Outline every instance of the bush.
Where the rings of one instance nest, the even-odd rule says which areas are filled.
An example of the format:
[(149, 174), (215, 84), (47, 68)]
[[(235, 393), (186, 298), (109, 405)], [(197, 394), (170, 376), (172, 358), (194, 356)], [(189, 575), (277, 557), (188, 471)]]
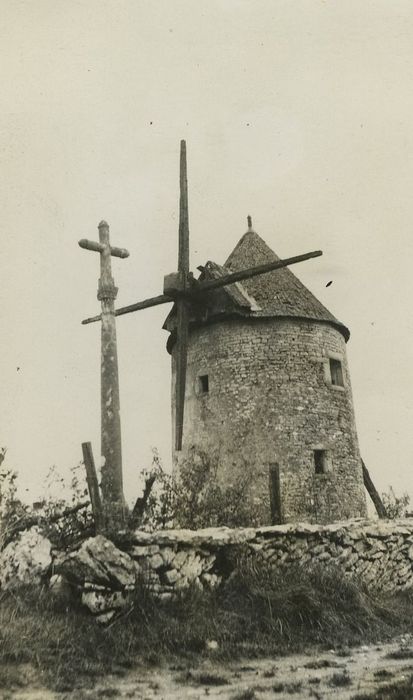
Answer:
[[(45, 496), (39, 501), (30, 506), (22, 502), (17, 495), (17, 472), (10, 467), (4, 464), (6, 449), (1, 447), (0, 452), (0, 550), (22, 530), (27, 529), (35, 524), (39, 525), (42, 532), (55, 546), (64, 548), (80, 540), (94, 532), (93, 521), (84, 472), (84, 468), (82, 463), (73, 468), (69, 484), (60, 476), (55, 467), (51, 468), (46, 478), (44, 486)], [(52, 493), (57, 487), (62, 495), (58, 497)]]
[(408, 507), (410, 503), (410, 497), (406, 492), (400, 496), (397, 496), (390, 485), (388, 491), (381, 494), (383, 504), (385, 508), (388, 519), (394, 519), (407, 517), (408, 513)]
[(17, 472), (10, 467), (4, 464), (5, 457), (7, 452), (6, 448), (0, 448), (0, 550), (2, 549), (8, 538), (16, 527), (23, 524), (29, 515), (29, 509), (17, 496)]
[(225, 486), (217, 481), (218, 459), (201, 452), (192, 450), (188, 458), (181, 462), (178, 470), (174, 475), (165, 474), (158, 453), (154, 451), (152, 469), (142, 473), (145, 480), (152, 476), (156, 477), (155, 484), (148, 501), (141, 525), (146, 528), (153, 529), (175, 526), (194, 529), (225, 525), (229, 527), (251, 526), (251, 515), (246, 496), (251, 479), (246, 469), (243, 476), (240, 476), (236, 484)]

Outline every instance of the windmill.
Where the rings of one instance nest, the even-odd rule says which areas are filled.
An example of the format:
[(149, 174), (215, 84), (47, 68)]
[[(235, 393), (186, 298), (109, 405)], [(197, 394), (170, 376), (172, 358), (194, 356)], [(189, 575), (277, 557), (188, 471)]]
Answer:
[[(190, 313), (191, 305), (199, 303), (210, 291), (275, 270), (323, 255), (321, 251), (315, 251), (228, 274), (218, 279), (212, 279), (197, 281), (190, 270), (189, 259), (189, 230), (186, 143), (183, 139), (180, 145), (180, 194), (179, 217), (178, 271), (169, 274), (164, 277), (163, 294), (114, 310), (114, 315), (119, 316), (159, 305), (173, 302), (175, 304), (177, 321), (176, 353), (175, 436), (175, 450), (179, 452), (182, 448), (184, 417), (185, 393), (189, 335)], [(82, 320), (82, 324), (88, 324), (102, 320), (102, 314)], [(249, 227), (252, 219), (248, 217)]]

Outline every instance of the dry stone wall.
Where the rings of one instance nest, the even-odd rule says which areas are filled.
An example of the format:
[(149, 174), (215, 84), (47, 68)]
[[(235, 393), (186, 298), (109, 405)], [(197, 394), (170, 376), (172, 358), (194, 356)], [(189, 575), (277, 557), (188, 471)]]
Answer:
[(295, 564), (301, 565), (316, 564), (335, 564), (348, 574), (360, 576), (368, 583), (382, 590), (404, 589), (413, 586), (413, 520), (385, 521), (352, 520), (323, 526), (306, 523), (243, 529), (215, 528), (195, 531), (187, 530), (172, 530), (149, 534), (136, 531), (134, 537), (135, 543), (127, 552), (147, 575), (152, 589), (159, 594), (168, 594), (194, 583), (203, 587), (219, 584), (230, 572), (230, 557), (225, 556), (235, 551), (235, 547), (242, 544), (246, 550), (277, 567)]
[(387, 591), (403, 590), (413, 587), (413, 520), (385, 521), (353, 520), (323, 526), (305, 523), (246, 529), (213, 528), (202, 530), (170, 530), (148, 533), (137, 531), (115, 546), (100, 536), (86, 541), (78, 551), (56, 559), (55, 570), (78, 584), (82, 590), (83, 603), (105, 622), (127, 603), (127, 593), (133, 589), (134, 576), (144, 579), (149, 589), (163, 601), (194, 584), (202, 589), (209, 589), (225, 583), (233, 570), (240, 547), (254, 557), (262, 558), (276, 569), (295, 565), (304, 566), (315, 565), (340, 567), (346, 575), (358, 577), (374, 588)]
[(151, 533), (137, 531), (119, 538), (116, 544), (101, 536), (89, 538), (71, 552), (54, 551), (49, 543), (36, 529), (22, 534), (17, 541), (11, 543), (0, 553), (0, 590), (32, 582), (43, 585), (48, 581), (52, 590), (78, 591), (84, 605), (102, 622), (107, 622), (128, 605), (130, 597), (140, 580), (163, 602), (192, 585), (206, 590), (225, 584), (234, 569), (240, 551), (248, 553), (254, 558), (263, 559), (276, 570), (285, 567), (318, 565), (339, 567), (345, 575), (362, 579), (373, 588), (386, 591), (406, 590), (413, 587), (413, 519), (394, 521), (373, 521), (357, 519), (323, 526), (305, 523), (246, 529), (213, 528), (195, 531), (187, 530), (168, 530)]

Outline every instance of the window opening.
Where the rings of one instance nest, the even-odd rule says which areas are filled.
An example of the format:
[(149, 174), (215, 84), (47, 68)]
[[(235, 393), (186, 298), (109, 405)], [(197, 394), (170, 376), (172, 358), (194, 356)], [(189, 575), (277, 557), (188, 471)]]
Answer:
[(209, 391), (209, 379), (208, 375), (200, 375), (198, 379), (199, 381), (199, 390), (201, 394), (210, 392)]
[(330, 357), (329, 363), (330, 361), (330, 372), (332, 385), (337, 386), (344, 386), (343, 376), (342, 365), (341, 361)]
[(322, 474), (326, 473), (327, 469), (326, 450), (314, 450), (314, 465), (316, 474)]

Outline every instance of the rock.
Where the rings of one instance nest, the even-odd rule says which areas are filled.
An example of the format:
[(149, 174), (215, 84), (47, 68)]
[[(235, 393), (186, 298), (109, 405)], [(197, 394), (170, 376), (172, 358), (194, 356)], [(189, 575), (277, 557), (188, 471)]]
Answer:
[(129, 556), (120, 550), (110, 541), (100, 535), (84, 541), (79, 549), (68, 554), (62, 554), (56, 559), (55, 571), (62, 574), (69, 580), (81, 585), (86, 581), (100, 584), (114, 590), (120, 590), (134, 585), (136, 580), (136, 573), (135, 564)]
[(209, 650), (214, 651), (218, 650), (219, 646), (218, 642), (215, 640), (207, 640), (205, 644), (206, 648)]
[(19, 535), (18, 540), (9, 543), (0, 555), (0, 586), (4, 589), (11, 589), (26, 584), (33, 584), (37, 585), (41, 584), (44, 578), (51, 570), (52, 559), (51, 552), (52, 547), (50, 541), (42, 535), (38, 527), (34, 527), (29, 530), (25, 531)]
[(175, 569), (171, 569), (167, 571), (166, 571), (164, 575), (168, 583), (173, 584), (178, 580), (179, 576), (179, 572)]
[(209, 571), (214, 565), (216, 561), (216, 555), (214, 554), (206, 554), (203, 550), (202, 552), (201, 550), (200, 555), (202, 559), (202, 565), (203, 571)]
[(153, 554), (148, 560), (149, 566), (154, 570), (156, 570), (164, 566), (164, 562), (162, 556), (158, 553)]
[(134, 569), (135, 569), (136, 578), (142, 576), (143, 571), (142, 567), (137, 561), (133, 560)]
[(160, 580), (157, 572), (148, 568), (144, 570), (143, 575), (143, 579), (146, 585), (150, 586), (154, 585), (158, 585)]
[(326, 551), (323, 552), (317, 557), (317, 561), (322, 562), (322, 561), (326, 561), (332, 558), (330, 553)]
[(105, 613), (99, 614), (97, 621), (102, 625), (104, 625), (110, 622), (116, 614), (116, 611), (112, 610), (109, 611)]
[(160, 554), (162, 558), (165, 565), (170, 565), (175, 555), (175, 550), (170, 547), (162, 547), (160, 550)]
[(315, 546), (312, 550), (312, 554), (317, 558), (326, 551), (326, 543), (322, 543)]
[(184, 564), (188, 556), (188, 552), (185, 550), (180, 550), (175, 556), (173, 560), (173, 564), (175, 569), (180, 570)]
[(213, 588), (218, 585), (221, 581), (220, 577), (215, 574), (211, 574), (205, 573), (201, 575), (200, 580), (207, 588)]
[(61, 599), (65, 599), (69, 603), (72, 599), (72, 591), (70, 586), (66, 579), (64, 579), (61, 575), (57, 574), (53, 574), (50, 579), (49, 584), (49, 589), (52, 595)]
[(189, 558), (181, 568), (180, 571), (181, 575), (188, 579), (191, 582), (198, 578), (204, 570), (202, 563), (199, 557), (194, 556)]
[(92, 614), (97, 615), (102, 613), (115, 612), (122, 610), (127, 604), (126, 596), (123, 592), (119, 591), (114, 592), (109, 589), (103, 590), (92, 590), (84, 591), (81, 599), (83, 604), (89, 609)]
[(159, 545), (151, 544), (150, 545), (140, 546), (134, 546), (129, 549), (128, 552), (132, 557), (138, 557), (149, 556), (155, 554), (159, 552)]

